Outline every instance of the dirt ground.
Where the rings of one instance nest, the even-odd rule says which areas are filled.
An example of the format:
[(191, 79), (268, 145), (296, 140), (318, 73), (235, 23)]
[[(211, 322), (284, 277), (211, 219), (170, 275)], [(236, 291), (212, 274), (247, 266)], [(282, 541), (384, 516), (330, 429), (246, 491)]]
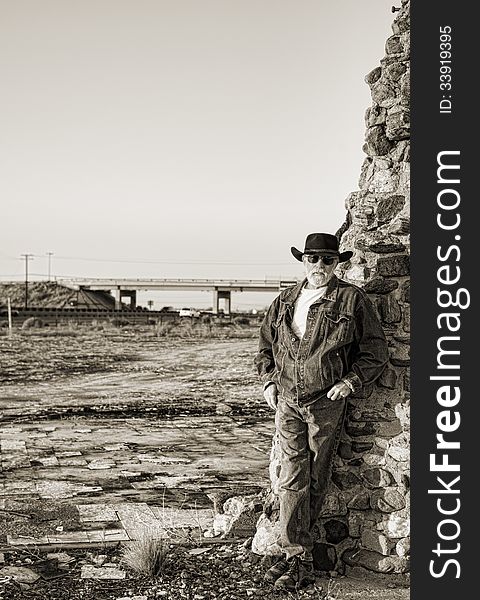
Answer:
[[(130, 570), (121, 561), (123, 542), (85, 547), (64, 543), (71, 535), (90, 535), (92, 524), (79, 521), (77, 508), (94, 505), (99, 511), (133, 502), (147, 510), (198, 511), (205, 517), (224, 490), (254, 493), (268, 484), (268, 459), (274, 417), (264, 403), (252, 363), (256, 345), (256, 326), (239, 328), (230, 324), (212, 332), (211, 338), (194, 335), (187, 326), (183, 335), (167, 335), (151, 328), (66, 327), (55, 330), (17, 332), (12, 338), (0, 335), (0, 427), (2, 467), (0, 489), (0, 599), (117, 600), (127, 598), (150, 600), (157, 598), (198, 600), (259, 597), (269, 599), (283, 596), (261, 581), (270, 561), (249, 553), (247, 541), (234, 542), (192, 538), (187, 545), (174, 545), (162, 577), (153, 580)], [(387, 581), (324, 576), (311, 589), (283, 597), (340, 600), (406, 599), (409, 591)], [(83, 578), (85, 570), (103, 566), (123, 572), (120, 580)], [(12, 577), (11, 567), (30, 569), (32, 581)], [(99, 524), (107, 531), (120, 532), (120, 521)], [(22, 542), (28, 535), (48, 544), (32, 546)]]

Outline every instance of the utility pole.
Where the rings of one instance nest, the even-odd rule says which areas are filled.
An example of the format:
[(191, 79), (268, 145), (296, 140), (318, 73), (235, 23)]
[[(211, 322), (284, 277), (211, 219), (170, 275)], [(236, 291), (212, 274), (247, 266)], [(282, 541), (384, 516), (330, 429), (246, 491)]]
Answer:
[(25, 260), (25, 297), (24, 308), (27, 309), (28, 307), (28, 261), (32, 259), (33, 259), (33, 254), (29, 253), (26, 253), (21, 255)]
[(51, 279), (51, 257), (52, 257), (54, 253), (52, 252), (47, 252), (48, 262), (48, 280), (50, 283)]
[(9, 337), (12, 337), (12, 318), (11, 303), (11, 299), (9, 296), (7, 299), (8, 323)]

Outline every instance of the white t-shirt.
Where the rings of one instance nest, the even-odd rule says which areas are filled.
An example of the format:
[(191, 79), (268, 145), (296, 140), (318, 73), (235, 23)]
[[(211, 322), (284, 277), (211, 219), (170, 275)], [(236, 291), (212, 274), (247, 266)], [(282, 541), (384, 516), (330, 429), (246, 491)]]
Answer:
[(326, 286), (324, 286), (319, 288), (313, 289), (302, 288), (295, 304), (294, 313), (291, 325), (292, 329), (299, 339), (301, 339), (305, 333), (307, 317), (310, 306), (325, 295)]

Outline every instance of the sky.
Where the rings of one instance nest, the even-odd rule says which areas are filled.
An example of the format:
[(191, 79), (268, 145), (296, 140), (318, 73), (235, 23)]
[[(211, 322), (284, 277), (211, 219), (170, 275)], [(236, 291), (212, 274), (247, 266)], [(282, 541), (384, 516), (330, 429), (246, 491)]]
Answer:
[[(301, 265), (290, 254), (290, 245), (302, 248), (307, 234), (313, 231), (335, 232), (344, 220), (346, 196), (357, 188), (365, 130), (364, 113), (371, 102), (364, 76), (380, 63), (393, 18), (389, 0), (7, 0), (0, 0), (0, 200), (1, 204), (0, 280), (23, 280), (26, 266), (21, 254), (30, 253), (29, 278), (47, 279), (49, 251), (51, 277), (191, 277), (252, 278), (301, 276)], [(212, 303), (208, 293), (147, 295), (140, 300), (154, 299), (156, 309), (166, 304), (205, 307)], [(233, 301), (238, 308), (269, 303), (270, 295), (234, 294)]]

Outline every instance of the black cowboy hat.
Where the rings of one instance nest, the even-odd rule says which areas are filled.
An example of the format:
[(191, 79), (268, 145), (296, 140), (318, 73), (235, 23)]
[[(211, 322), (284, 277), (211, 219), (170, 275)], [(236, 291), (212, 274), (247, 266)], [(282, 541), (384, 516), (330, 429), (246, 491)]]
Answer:
[(307, 236), (305, 244), (305, 248), (303, 252), (294, 247), (291, 247), (292, 255), (301, 262), (304, 254), (325, 255), (333, 255), (338, 256), (339, 262), (344, 262), (350, 259), (353, 255), (352, 251), (339, 252), (339, 242), (335, 235), (324, 233), (312, 233)]

